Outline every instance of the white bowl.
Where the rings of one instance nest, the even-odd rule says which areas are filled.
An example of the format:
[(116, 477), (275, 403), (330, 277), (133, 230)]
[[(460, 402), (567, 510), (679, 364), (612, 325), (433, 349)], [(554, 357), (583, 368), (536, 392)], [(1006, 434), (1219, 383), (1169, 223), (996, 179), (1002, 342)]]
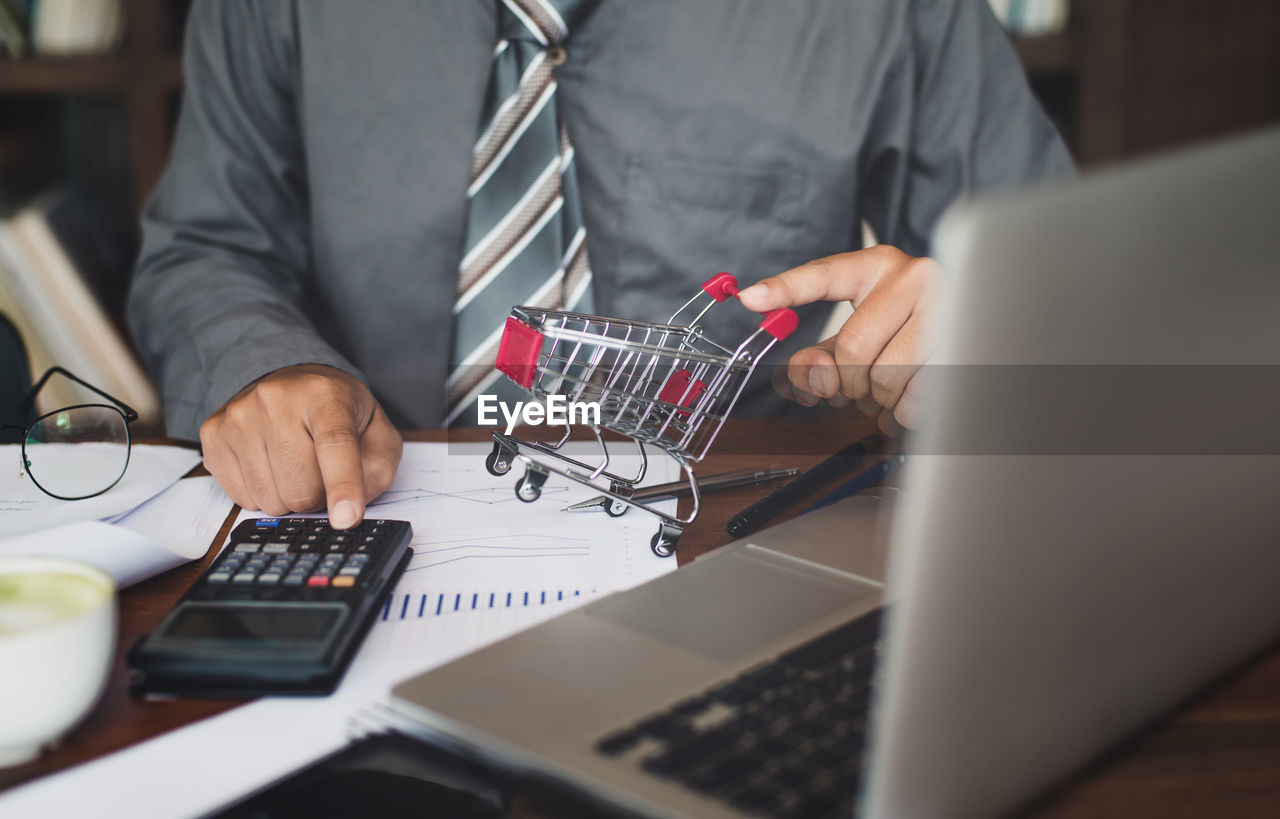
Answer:
[(45, 747), (55, 743), (86, 715), (102, 692), (113, 657), (116, 627), (115, 585), (111, 577), (96, 567), (69, 560), (35, 557), (0, 558), (0, 768), (35, 759)]

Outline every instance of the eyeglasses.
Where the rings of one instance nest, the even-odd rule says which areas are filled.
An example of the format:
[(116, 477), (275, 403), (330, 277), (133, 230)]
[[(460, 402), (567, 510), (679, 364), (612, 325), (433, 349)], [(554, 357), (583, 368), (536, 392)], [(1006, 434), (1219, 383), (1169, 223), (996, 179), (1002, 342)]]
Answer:
[(59, 374), (109, 400), (112, 404), (98, 403), (76, 404), (46, 413), (27, 426), (0, 424), (0, 430), (21, 431), (21, 468), (37, 487), (46, 494), (61, 500), (79, 500), (103, 494), (118, 483), (125, 473), (130, 458), (131, 440), (128, 425), (138, 419), (137, 412), (122, 402), (56, 365), (49, 369), (25, 396), (18, 409), (25, 414), (34, 406), (36, 396), (54, 374)]

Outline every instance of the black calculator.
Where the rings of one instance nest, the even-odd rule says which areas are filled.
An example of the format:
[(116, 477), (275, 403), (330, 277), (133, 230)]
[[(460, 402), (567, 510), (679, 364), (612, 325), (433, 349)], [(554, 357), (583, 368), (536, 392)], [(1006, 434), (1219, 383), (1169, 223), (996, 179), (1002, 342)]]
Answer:
[(335, 688), (411, 556), (411, 526), (407, 521), (367, 519), (351, 530), (332, 530), (326, 518), (264, 518), (242, 521), (232, 532), (228, 545), (157, 628), (129, 650), (128, 663), (135, 672), (134, 690), (137, 694), (246, 697), (261, 694), (328, 694)]

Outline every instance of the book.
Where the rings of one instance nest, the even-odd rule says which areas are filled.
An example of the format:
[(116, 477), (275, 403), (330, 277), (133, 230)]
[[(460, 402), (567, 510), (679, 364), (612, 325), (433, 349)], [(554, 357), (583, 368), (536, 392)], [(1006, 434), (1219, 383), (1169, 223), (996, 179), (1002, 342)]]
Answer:
[(1069, 14), (1069, 0), (988, 0), (991, 8), (1006, 30), (1013, 34), (1030, 35), (1044, 35), (1063, 31), (1067, 26)]
[(51, 55), (91, 54), (113, 51), (119, 44), (123, 36), (124, 10), (122, 0), (40, 0), (35, 7), (31, 27), (31, 39), (35, 52)]
[[(75, 258), (86, 259), (93, 255), (83, 241), (67, 241), (75, 236), (62, 219), (62, 234), (56, 233), (49, 215), (75, 211), (64, 201), (73, 194), (58, 189), (27, 205), (0, 223), (0, 269), (5, 277), (6, 310), (20, 330), (31, 354), (33, 378), (38, 378), (50, 364), (58, 364), (134, 408), (144, 423), (159, 423), (160, 403), (157, 392), (124, 337), (93, 292)], [(41, 405), (68, 397), (59, 385), (49, 397), (41, 395)], [(84, 218), (72, 223), (87, 229), (93, 224)], [(74, 255), (70, 245), (78, 245)]]

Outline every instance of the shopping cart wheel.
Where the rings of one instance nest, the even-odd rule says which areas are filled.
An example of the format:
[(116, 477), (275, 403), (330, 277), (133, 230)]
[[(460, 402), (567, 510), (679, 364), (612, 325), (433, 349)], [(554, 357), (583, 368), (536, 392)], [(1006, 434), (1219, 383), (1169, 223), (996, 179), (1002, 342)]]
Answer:
[(677, 542), (681, 533), (681, 529), (662, 522), (658, 532), (650, 539), (651, 549), (658, 557), (669, 557), (675, 554)]
[(532, 469), (528, 469), (523, 477), (518, 480), (515, 488), (516, 496), (522, 501), (529, 503), (536, 501), (540, 496), (543, 485), (548, 477), (547, 473)]
[(500, 476), (509, 472), (512, 466), (512, 453), (500, 444), (495, 442), (492, 450), (486, 458), (485, 463), (486, 468), (489, 473), (495, 476)]

